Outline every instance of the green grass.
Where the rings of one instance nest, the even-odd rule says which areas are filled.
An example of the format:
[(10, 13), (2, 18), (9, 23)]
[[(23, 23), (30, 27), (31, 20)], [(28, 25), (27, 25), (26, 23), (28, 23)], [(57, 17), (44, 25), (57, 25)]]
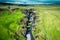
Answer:
[(17, 32), (18, 30), (18, 25), (19, 27), (18, 22), (24, 17), (24, 13), (23, 15), (22, 12), (19, 10), (15, 10), (15, 11), (11, 13), (7, 10), (4, 10), (1, 15), (0, 18), (0, 40), (14, 40), (14, 36), (13, 38), (14, 34), (14, 32)]
[[(58, 7), (56, 7), (55, 10), (54, 7), (52, 6), (53, 8), (51, 9), (51, 8), (50, 9), (47, 7), (46, 9), (42, 9), (46, 7), (42, 7), (40, 11), (40, 8), (37, 8), (37, 12), (39, 13), (37, 14), (39, 17), (40, 20), (39, 22), (36, 22), (36, 27), (38, 28), (36, 30), (37, 30), (37, 33), (36, 34), (38, 35), (38, 38), (36, 38), (36, 40), (60, 40), (60, 10), (57, 9)], [(41, 37), (41, 36), (43, 36)], [(42, 38), (42, 37), (44, 37)], [(40, 28), (40, 29), (39, 29)], [(35, 34), (34, 34), (35, 35)]]
[[(35, 10), (36, 11), (36, 15), (38, 15), (39, 16), (37, 20), (40, 20), (35, 23), (35, 27), (33, 27), (33, 31), (32, 32), (33, 36), (34, 36), (35, 40), (60, 40), (60, 5), (41, 5), (39, 6), (40, 5), (34, 6), (33, 6)], [(10, 14), (11, 13), (7, 10), (6, 10), (1, 13), (3, 14), (0, 14), (0, 40), (14, 40), (13, 35), (14, 37), (14, 33), (12, 32), (16, 32), (19, 25), (18, 26), (18, 21), (22, 19), (24, 17), (24, 13), (23, 15), (20, 10), (15, 10), (15, 11)], [(25, 6), (27, 7), (24, 6), (20, 6), (18, 7), (21, 9), (28, 9), (32, 7), (32, 6)], [(25, 40), (25, 39), (20, 33), (19, 40)], [(23, 25), (20, 25), (21, 29), (20, 27), (20, 30), (24, 30), (22, 28)], [(19, 6), (16, 6), (12, 6), (10, 7), (15, 7), (15, 8)], [(39, 37), (35, 38), (37, 35)], [(21, 31), (23, 32), (25, 31)], [(10, 32), (10, 33), (9, 34), (9, 32)]]

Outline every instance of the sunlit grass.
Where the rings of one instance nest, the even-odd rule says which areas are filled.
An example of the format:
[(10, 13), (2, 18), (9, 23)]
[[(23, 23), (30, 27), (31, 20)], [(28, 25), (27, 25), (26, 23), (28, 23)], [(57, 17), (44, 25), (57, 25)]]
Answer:
[[(14, 40), (14, 32), (17, 32), (18, 30), (18, 25), (19, 27), (18, 22), (24, 17), (24, 13), (23, 15), (22, 12), (19, 10), (15, 10), (14, 12), (10, 13), (10, 11), (6, 10), (4, 10), (1, 15), (0, 18), (0, 40)], [(8, 34), (8, 32), (9, 32), (9, 33)], [(1, 38), (1, 36), (2, 36), (2, 37)], [(11, 37), (12, 37), (12, 38), (11, 39)]]
[[(60, 21), (59, 21), (60, 20), (60, 16), (59, 16), (60, 15), (59, 12), (60, 12), (60, 10), (57, 10), (55, 9), (55, 10), (47, 10), (46, 8), (45, 10), (40, 10), (40, 17), (39, 18), (42, 18), (40, 19), (40, 22), (38, 22), (39, 24), (37, 25), (38, 28), (37, 29), (39, 28), (42, 29), (43, 26), (43, 30), (40, 30), (45, 32), (42, 32), (44, 35), (43, 35), (45, 39), (45, 40), (60, 40), (59, 36), (60, 37), (59, 33), (60, 34), (60, 31), (59, 28), (60, 28)], [(42, 22), (41, 24), (40, 22)], [(40, 27), (38, 25), (40, 25)], [(45, 36), (44, 36), (45, 35)]]

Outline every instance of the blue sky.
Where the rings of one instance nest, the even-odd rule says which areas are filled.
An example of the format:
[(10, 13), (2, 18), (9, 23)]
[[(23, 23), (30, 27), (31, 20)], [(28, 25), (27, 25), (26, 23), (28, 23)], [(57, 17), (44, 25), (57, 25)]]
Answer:
[(3, 2), (16, 4), (60, 4), (60, 0), (0, 0), (0, 2)]

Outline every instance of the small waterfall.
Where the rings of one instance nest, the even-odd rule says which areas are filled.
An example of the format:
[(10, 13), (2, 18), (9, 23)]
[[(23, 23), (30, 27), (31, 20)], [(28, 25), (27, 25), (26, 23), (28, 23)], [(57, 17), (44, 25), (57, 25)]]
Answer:
[(27, 40), (31, 40), (31, 36), (29, 32), (26, 36), (27, 36)]

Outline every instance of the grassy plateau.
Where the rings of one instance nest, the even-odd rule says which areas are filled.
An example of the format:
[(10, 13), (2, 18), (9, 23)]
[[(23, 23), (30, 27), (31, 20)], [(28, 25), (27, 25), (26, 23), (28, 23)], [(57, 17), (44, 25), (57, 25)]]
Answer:
[[(21, 9), (28, 9), (32, 7), (35, 9), (36, 13), (37, 17), (38, 16), (36, 20), (35, 27), (33, 27), (32, 31), (33, 37), (34, 35), (35, 40), (60, 40), (60, 5), (38, 5), (34, 6), (9, 6), (12, 8), (20, 8), (16, 10), (11, 12), (8, 10), (7, 11), (8, 7), (7, 9), (8, 6), (1, 6), (0, 8), (3, 8), (7, 10), (0, 11), (0, 40), (15, 40), (14, 37), (15, 34), (14, 33), (18, 31), (18, 28), (19, 26), (21, 31), (22, 29), (22, 25), (18, 25), (18, 23), (23, 17), (24, 19), (25, 13), (24, 15), (21, 11)], [(25, 38), (20, 34), (19, 33), (20, 37), (19, 35), (19, 40), (25, 40)], [(24, 32), (23, 30), (22, 32)]]

